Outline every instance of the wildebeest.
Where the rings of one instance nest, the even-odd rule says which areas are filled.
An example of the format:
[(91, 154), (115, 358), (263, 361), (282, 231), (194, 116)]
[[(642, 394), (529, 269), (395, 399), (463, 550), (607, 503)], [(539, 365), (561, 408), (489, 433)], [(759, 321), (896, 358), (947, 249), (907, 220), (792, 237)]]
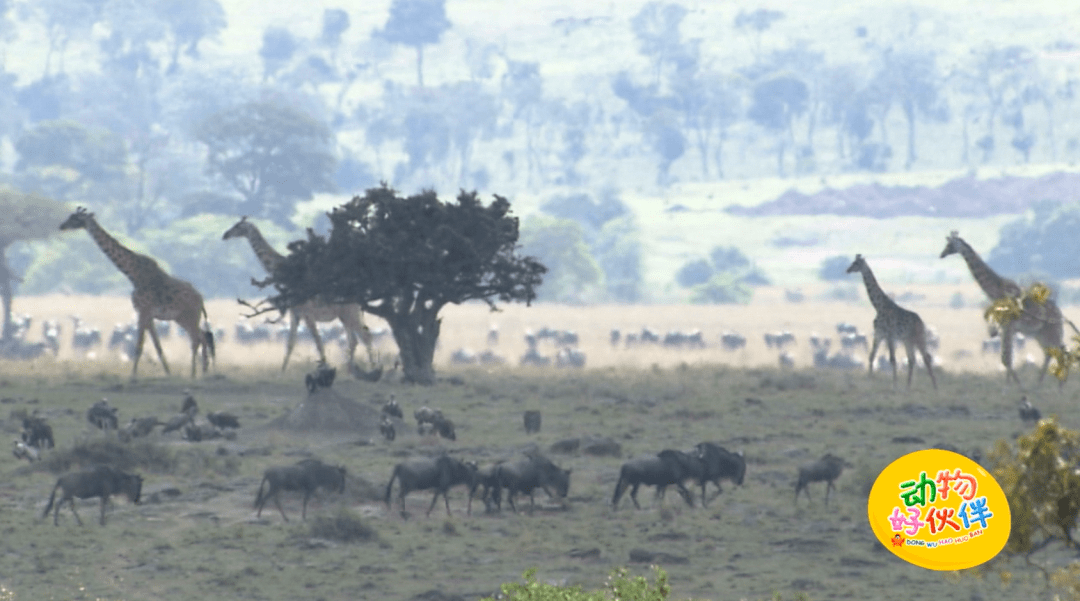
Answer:
[[(514, 502), (515, 495), (519, 493), (528, 494), (530, 499), (530, 512), (535, 506), (534, 492), (536, 488), (542, 488), (553, 498), (565, 498), (568, 491), (571, 469), (561, 469), (544, 456), (532, 456), (517, 461), (499, 464), (495, 469), (495, 485), (492, 495), (497, 506), (501, 506), (502, 490), (506, 489), (508, 502), (513, 510), (517, 511)], [(551, 494), (553, 488), (556, 494)]]
[(579, 349), (575, 348), (562, 348), (556, 353), (555, 362), (556, 367), (564, 367), (581, 368), (585, 367), (587, 357), (585, 353)]
[(615, 510), (627, 486), (631, 487), (630, 496), (636, 508), (640, 509), (637, 499), (638, 488), (643, 484), (656, 486), (658, 497), (662, 498), (667, 486), (675, 485), (689, 506), (693, 506), (692, 496), (683, 483), (687, 479), (700, 480), (704, 473), (704, 465), (699, 457), (680, 451), (667, 449), (660, 452), (654, 457), (647, 457), (631, 460), (623, 464), (612, 500), (612, 505)]
[(382, 406), (382, 413), (389, 416), (403, 419), (403, 413), (393, 394), (391, 394), (390, 399)]
[(220, 429), (230, 428), (235, 429), (239, 428), (240, 426), (238, 419), (235, 415), (224, 412), (209, 412), (206, 416), (207, 420), (214, 426)]
[(523, 416), (524, 426), (526, 433), (536, 433), (540, 431), (541, 427), (541, 412), (538, 410), (526, 410)]
[(122, 440), (129, 441), (132, 439), (149, 435), (160, 423), (156, 417), (150, 416), (151, 417), (132, 418), (129, 424), (119, 433)]
[(414, 412), (414, 417), (417, 421), (418, 427), (418, 434), (423, 435), (429, 432), (435, 432), (440, 436), (449, 440), (456, 440), (456, 435), (453, 422), (444, 416), (440, 409), (432, 409), (424, 406)]
[(101, 510), (100, 523), (104, 526), (106, 508), (110, 495), (124, 493), (132, 503), (139, 504), (143, 478), (138, 475), (128, 474), (110, 466), (100, 465), (81, 471), (69, 473), (58, 478), (41, 518), (46, 518), (54, 506), (57, 489), (62, 489), (62, 494), (59, 502), (55, 504), (54, 525), (58, 525), (58, 512), (65, 501), (69, 502), (73, 514), (80, 525), (83, 525), (75, 509), (75, 498), (84, 499), (101, 497)]
[(55, 447), (52, 428), (43, 417), (32, 415), (23, 418), (23, 430), (21, 434), (21, 440), (27, 445), (39, 450)]
[(379, 427), (381, 433), (387, 441), (393, 441), (396, 437), (396, 432), (393, 423), (388, 414), (383, 414)]
[(795, 493), (795, 501), (797, 502), (799, 492), (805, 489), (808, 499), (810, 499), (808, 484), (814, 482), (827, 481), (825, 504), (828, 505), (829, 491), (835, 488), (834, 482), (841, 474), (846, 462), (842, 459), (831, 454), (827, 454), (816, 462), (799, 467), (798, 474), (798, 480)]
[(206, 440), (213, 440), (222, 437), (222, 433), (215, 425), (208, 423), (204, 423), (200, 424), (190, 421), (184, 427), (182, 434), (182, 438), (190, 442), (200, 442)]
[(1026, 396), (1023, 396), (1019, 408), (1019, 415), (1021, 419), (1026, 422), (1038, 422), (1041, 418), (1041, 412), (1029, 402)]
[(477, 484), (477, 465), (473, 462), (462, 462), (444, 453), (435, 458), (426, 458), (398, 464), (394, 469), (386, 489), (385, 498), (388, 510), (391, 506), (392, 487), (395, 479), (399, 482), (399, 498), (403, 515), (405, 515), (404, 498), (410, 492), (417, 490), (436, 490), (426, 515), (430, 515), (439, 495), (443, 495), (448, 516), (450, 513), (447, 493), (451, 487), (462, 484), (469, 488), (469, 499), (466, 513), (471, 515), (471, 500)]
[(102, 430), (116, 430), (118, 427), (118, 409), (110, 406), (105, 398), (95, 403), (87, 412), (87, 419), (89, 423)]
[[(326, 464), (317, 459), (307, 459), (290, 466), (279, 466), (267, 468), (262, 479), (254, 506), (257, 510), (257, 517), (261, 517), (261, 512), (267, 500), (272, 497), (285, 522), (289, 521), (280, 504), (279, 496), (281, 491), (302, 491), (304, 494), (302, 510), (302, 519), (306, 519), (306, 506), (311, 496), (317, 488), (321, 487), (344, 493), (346, 471), (345, 467)], [(264, 487), (268, 482), (269, 486), (264, 493)]]
[(184, 412), (171, 418), (166, 422), (163, 425), (162, 433), (167, 433), (175, 431), (193, 423), (193, 414)]
[(703, 470), (699, 480), (702, 491), (702, 505), (707, 507), (706, 490), (706, 483), (713, 482), (717, 488), (716, 496), (722, 493), (720, 481), (726, 478), (736, 485), (742, 485), (745, 475), (746, 466), (745, 459), (742, 454), (729, 451), (723, 447), (709, 442), (702, 442), (695, 447), (695, 451), (703, 466)]
[(319, 361), (315, 371), (308, 373), (305, 377), (305, 384), (309, 393), (313, 393), (320, 388), (331, 388), (336, 375), (336, 369), (331, 367), (324, 361)]

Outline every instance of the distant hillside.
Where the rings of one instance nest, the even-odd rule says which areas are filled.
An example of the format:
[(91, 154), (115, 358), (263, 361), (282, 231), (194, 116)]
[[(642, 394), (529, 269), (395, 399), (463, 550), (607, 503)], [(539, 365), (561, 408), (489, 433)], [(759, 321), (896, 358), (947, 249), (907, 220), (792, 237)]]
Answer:
[(1080, 201), (1080, 173), (1057, 172), (1037, 178), (1007, 177), (993, 179), (957, 178), (935, 188), (924, 186), (886, 186), (875, 183), (856, 185), (842, 190), (828, 189), (812, 194), (789, 190), (774, 200), (752, 207), (730, 206), (725, 209), (726, 213), (742, 216), (809, 215), (835, 215), (883, 218), (909, 216), (979, 218), (996, 215), (1023, 213), (1035, 203), (1047, 199), (1067, 203)]

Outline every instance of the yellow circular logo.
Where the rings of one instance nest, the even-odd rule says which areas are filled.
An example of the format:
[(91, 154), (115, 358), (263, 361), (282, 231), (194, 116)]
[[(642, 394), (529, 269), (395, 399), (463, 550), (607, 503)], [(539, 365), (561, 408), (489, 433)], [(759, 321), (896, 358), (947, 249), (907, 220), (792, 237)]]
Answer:
[(897, 556), (915, 565), (932, 570), (958, 570), (970, 568), (988, 561), (998, 554), (1008, 541), (1011, 525), (1011, 517), (1006, 497), (1000, 486), (989, 473), (975, 462), (959, 454), (939, 449), (916, 451), (899, 458), (884, 469), (875, 481), (868, 500), (868, 519), (877, 539)]

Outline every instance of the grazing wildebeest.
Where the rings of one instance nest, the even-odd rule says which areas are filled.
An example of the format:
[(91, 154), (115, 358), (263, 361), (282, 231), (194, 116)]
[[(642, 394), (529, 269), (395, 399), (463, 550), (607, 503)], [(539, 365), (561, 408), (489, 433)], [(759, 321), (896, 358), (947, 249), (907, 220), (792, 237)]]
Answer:
[(637, 499), (637, 493), (641, 484), (656, 486), (658, 497), (662, 498), (667, 486), (676, 485), (680, 493), (689, 506), (693, 506), (692, 495), (682, 483), (688, 479), (700, 480), (704, 472), (704, 465), (698, 457), (681, 451), (667, 449), (660, 452), (654, 457), (646, 457), (632, 460), (623, 464), (611, 504), (615, 510), (627, 486), (631, 487), (630, 496), (636, 508), (640, 509)]
[(104, 526), (106, 508), (110, 495), (124, 493), (131, 502), (138, 504), (143, 480), (141, 476), (125, 473), (110, 466), (100, 465), (88, 469), (63, 475), (58, 479), (41, 518), (46, 517), (53, 508), (57, 489), (62, 489), (62, 494), (59, 502), (55, 504), (54, 525), (58, 525), (58, 512), (65, 501), (69, 502), (73, 514), (80, 525), (83, 525), (76, 511), (74, 498), (86, 499), (96, 497), (101, 497), (101, 512), (100, 523)]
[(439, 409), (431, 409), (426, 406), (414, 411), (414, 416), (418, 424), (418, 434), (424, 435), (430, 432), (434, 432), (445, 439), (452, 440), (456, 440), (456, 435), (452, 421), (445, 417)]
[(89, 423), (102, 430), (116, 430), (118, 427), (118, 409), (110, 406), (105, 398), (95, 403), (87, 412), (87, 419)]
[(305, 377), (305, 384), (310, 394), (320, 388), (331, 388), (336, 375), (336, 369), (331, 367), (324, 361), (319, 361), (315, 371), (307, 374)]
[[(280, 503), (279, 496), (281, 491), (303, 491), (302, 519), (306, 519), (306, 506), (311, 496), (317, 488), (321, 487), (344, 493), (346, 470), (343, 466), (328, 465), (316, 459), (305, 459), (294, 465), (270, 467), (264, 473), (254, 505), (257, 510), (257, 517), (261, 517), (261, 512), (267, 500), (272, 497), (277, 508), (286, 522), (288, 521)], [(269, 485), (264, 495), (264, 487), (268, 481)]]
[(21, 434), (21, 438), (24, 443), (39, 450), (55, 447), (52, 428), (43, 417), (32, 415), (27, 417), (23, 418), (23, 430)]
[(403, 413), (393, 394), (391, 394), (390, 399), (382, 406), (382, 413), (388, 416), (395, 417), (403, 420)]
[(379, 427), (381, 433), (387, 441), (393, 441), (396, 437), (396, 431), (389, 415), (383, 414)]
[(699, 481), (702, 489), (702, 505), (707, 507), (706, 490), (707, 482), (713, 482), (718, 489), (714, 498), (723, 492), (719, 483), (723, 479), (727, 479), (736, 485), (742, 485), (744, 479), (746, 466), (745, 460), (741, 453), (734, 453), (721, 446), (708, 442), (702, 442), (695, 447), (695, 451), (703, 466), (703, 471)]
[(812, 482), (827, 481), (825, 502), (827, 506), (830, 489), (835, 489), (834, 482), (841, 474), (843, 469), (847, 464), (844, 460), (831, 454), (827, 454), (816, 462), (800, 467), (798, 471), (798, 480), (795, 493), (796, 503), (800, 491), (805, 489), (808, 499), (810, 499), (808, 484)]
[(122, 440), (126, 442), (132, 439), (149, 435), (160, 423), (156, 417), (150, 416), (151, 417), (132, 418), (128, 426), (119, 433)]
[(385, 498), (388, 510), (391, 506), (392, 487), (395, 479), (399, 482), (399, 499), (403, 515), (405, 515), (404, 499), (407, 494), (415, 490), (436, 490), (426, 515), (430, 515), (439, 495), (443, 495), (447, 512), (450, 516), (450, 511), (447, 493), (454, 486), (463, 484), (469, 487), (469, 498), (467, 514), (471, 515), (471, 500), (477, 484), (477, 465), (473, 462), (464, 462), (450, 457), (444, 453), (433, 459), (427, 458), (398, 464), (395, 468), (386, 489)]
[(169, 433), (178, 430), (193, 423), (193, 414), (184, 412), (175, 416), (163, 424), (162, 433)]
[(526, 433), (535, 433), (540, 431), (541, 427), (541, 412), (538, 410), (526, 410), (523, 417), (524, 421), (524, 426)]
[[(506, 488), (508, 501), (513, 511), (517, 511), (514, 502), (515, 495), (519, 493), (528, 494), (530, 499), (530, 512), (535, 506), (534, 492), (536, 488), (542, 488), (553, 498), (565, 499), (568, 491), (571, 470), (559, 468), (547, 458), (540, 456), (533, 456), (513, 462), (499, 464), (495, 470), (495, 486), (492, 495), (497, 506), (501, 506), (502, 490)], [(554, 487), (555, 494), (551, 494)]]
[(495, 502), (493, 495), (496, 485), (497, 470), (501, 463), (477, 469), (474, 484), (470, 493), (470, 502), (476, 491), (480, 489), (480, 494), (485, 506), (485, 511), (490, 513)]
[(240, 427), (237, 416), (224, 412), (209, 412), (206, 416), (209, 422), (216, 427), (220, 429), (231, 428), (236, 429)]
[(1022, 421), (1027, 422), (1038, 422), (1041, 418), (1041, 412), (1029, 402), (1026, 396), (1023, 396), (1019, 408), (1019, 415)]

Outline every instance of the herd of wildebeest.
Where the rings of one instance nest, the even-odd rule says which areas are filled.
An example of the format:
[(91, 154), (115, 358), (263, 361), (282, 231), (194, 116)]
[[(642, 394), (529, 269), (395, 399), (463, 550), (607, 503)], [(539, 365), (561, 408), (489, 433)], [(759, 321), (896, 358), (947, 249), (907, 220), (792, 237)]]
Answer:
[[(542, 490), (552, 498), (564, 503), (570, 486), (571, 470), (561, 468), (541, 453), (531, 451), (522, 457), (481, 467), (477, 462), (461, 460), (443, 452), (435, 456), (410, 459), (395, 466), (385, 490), (384, 502), (392, 510), (395, 481), (402, 516), (406, 516), (405, 497), (415, 491), (435, 491), (427, 511), (428, 516), (442, 495), (448, 516), (450, 512), (448, 492), (462, 485), (468, 493), (466, 512), (471, 515), (473, 498), (480, 498), (487, 512), (501, 512), (504, 497), (515, 513), (517, 495), (528, 495), (530, 513), (535, 507), (535, 491)], [(688, 451), (665, 449), (655, 455), (631, 459), (622, 465), (610, 504), (617, 509), (627, 489), (634, 506), (640, 509), (637, 494), (642, 485), (656, 487), (656, 497), (662, 502), (665, 490), (673, 485), (689, 506), (695, 505), (688, 483), (700, 485), (702, 507), (721, 493), (721, 481), (726, 479), (739, 486), (744, 482), (746, 463), (742, 453), (732, 452), (712, 442), (701, 442)], [(86, 412), (87, 422), (124, 442), (148, 435), (160, 426), (162, 434), (180, 430), (183, 439), (193, 442), (219, 437), (234, 438), (240, 425), (236, 416), (223, 412), (208, 412), (204, 422), (198, 422), (199, 406), (187, 389), (178, 413), (171, 418), (133, 417), (127, 426), (121, 428), (117, 410), (104, 399), (93, 404)], [(54, 524), (58, 523), (60, 509), (67, 501), (79, 524), (83, 523), (75, 511), (75, 499), (100, 498), (102, 525), (110, 496), (123, 494), (134, 504), (140, 501), (143, 478), (108, 465), (97, 465), (58, 477), (42, 516), (52, 511)], [(285, 521), (289, 521), (278, 498), (283, 491), (302, 494), (302, 518), (306, 518), (306, 505), (318, 489), (344, 493), (347, 468), (308, 458), (291, 465), (269, 467), (265, 471), (253, 504), (259, 518), (266, 503), (272, 500)], [(21, 438), (14, 441), (14, 456), (33, 462), (40, 459), (43, 452), (56, 446), (52, 430), (46, 419), (37, 412), (24, 416)], [(799, 469), (795, 498), (813, 482), (826, 482), (826, 497), (847, 463), (831, 454)], [(456, 439), (453, 424), (439, 409), (422, 407), (413, 412), (419, 435)], [(393, 395), (383, 404), (380, 431), (389, 442), (396, 438), (392, 418), (403, 418), (404, 413)], [(307, 378), (318, 383), (310, 392), (333, 385), (333, 371), (321, 366)], [(525, 428), (530, 433), (540, 429), (540, 416), (538, 411), (525, 411)], [(712, 497), (707, 496), (707, 483), (714, 483), (716, 490)]]

